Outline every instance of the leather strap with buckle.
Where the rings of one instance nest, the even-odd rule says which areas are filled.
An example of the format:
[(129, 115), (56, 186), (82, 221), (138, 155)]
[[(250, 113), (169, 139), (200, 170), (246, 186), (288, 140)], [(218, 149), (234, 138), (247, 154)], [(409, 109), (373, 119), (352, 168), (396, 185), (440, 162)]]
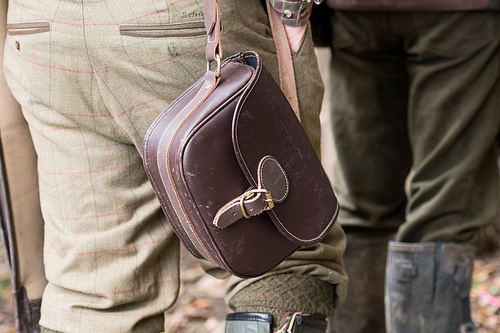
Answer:
[(258, 181), (257, 188), (251, 188), (229, 202), (218, 211), (213, 221), (214, 225), (222, 229), (226, 228), (235, 222), (243, 218), (247, 219), (260, 214), (265, 211), (273, 209), (276, 203), (282, 203), (286, 198), (289, 191), (289, 184), (288, 179), (283, 169), (277, 160), (271, 156), (264, 156), (261, 160), (258, 167)]

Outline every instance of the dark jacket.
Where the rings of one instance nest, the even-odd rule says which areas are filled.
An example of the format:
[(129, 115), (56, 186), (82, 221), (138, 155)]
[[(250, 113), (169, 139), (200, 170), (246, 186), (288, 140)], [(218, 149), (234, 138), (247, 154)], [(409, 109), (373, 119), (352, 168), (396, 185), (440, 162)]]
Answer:
[(329, 8), (338, 10), (357, 11), (399, 12), (412, 11), (461, 11), (484, 10), (500, 10), (500, 0), (325, 0)]

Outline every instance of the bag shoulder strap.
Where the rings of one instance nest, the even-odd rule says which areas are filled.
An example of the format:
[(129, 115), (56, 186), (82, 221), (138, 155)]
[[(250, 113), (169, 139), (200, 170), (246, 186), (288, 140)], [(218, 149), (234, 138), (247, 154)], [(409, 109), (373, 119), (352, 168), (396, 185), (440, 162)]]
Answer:
[[(300, 122), (300, 116), (296, 85), (291, 52), (290, 48), (284, 27), (280, 19), (267, 0), (265, 0), (267, 5), (267, 10), (277, 54), (280, 82), (280, 87), (295, 113)], [(219, 0), (205, 0), (205, 7), (204, 11), (205, 23), (205, 27), (208, 38), (206, 52), (206, 59), (209, 65), (212, 61), (217, 61), (217, 66), (220, 67), (222, 56), (222, 51), (220, 39), (220, 15)]]
[(292, 58), (291, 51), (283, 24), (275, 11), (270, 5), (269, 1), (265, 0), (267, 5), (267, 10), (274, 41), (275, 43), (277, 55), (280, 81), (280, 87), (292, 108), (299, 121), (301, 120), (300, 115), (298, 102), (297, 91)]

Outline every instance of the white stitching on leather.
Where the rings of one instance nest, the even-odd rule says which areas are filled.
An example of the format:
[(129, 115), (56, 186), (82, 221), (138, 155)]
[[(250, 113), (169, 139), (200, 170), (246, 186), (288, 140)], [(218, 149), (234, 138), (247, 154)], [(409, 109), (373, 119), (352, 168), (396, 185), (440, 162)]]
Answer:
[[(279, 224), (286, 232), (289, 235), (293, 238), (301, 242), (310, 243), (314, 242), (319, 239), (321, 239), (325, 233), (329, 230), (330, 226), (335, 222), (335, 218), (339, 209), (339, 205), (337, 205), (335, 212), (327, 226), (320, 235), (311, 239), (302, 239), (298, 237), (293, 234), (286, 228), (278, 217), (273, 210), (268, 211), (274, 215)], [(237, 127), (239, 120), (240, 113), (239, 111), (235, 120), (235, 134), (236, 148), (241, 158), (242, 163), (248, 172), (251, 179), (255, 182), (255, 180), (251, 174), (247, 165), (242, 155), (237, 138)], [(241, 104), (242, 106), (246, 101), (250, 94), (247, 94)], [(260, 77), (261, 72), (260, 70), (253, 86), (257, 83), (259, 77)]]
[[(239, 146), (239, 142), (237, 139), (238, 136), (237, 131), (238, 128), (237, 125), (239, 122), (239, 118), (241, 113), (240, 110), (240, 106), (244, 105), (247, 99), (250, 94), (247, 94), (244, 99), (239, 102), (237, 106), (238, 111), (237, 116), (235, 120), (235, 124), (234, 128), (235, 132), (235, 138), (236, 148), (243, 164), (249, 176), (252, 180), (254, 182), (253, 186), (257, 186), (257, 183), (253, 177), (248, 167), (241, 154), (241, 151)], [(255, 74), (257, 74), (257, 78), (249, 89), (250, 91), (255, 86), (259, 79), (262, 71), (262, 63), (260, 67), (259, 65), (260, 70)], [(256, 57), (254, 56), (245, 56), (245, 58)]]
[[(263, 168), (265, 163), (270, 160), (275, 162), (278, 166), (282, 173), (285, 179), (286, 183), (286, 191), (281, 198), (275, 200), (278, 202), (282, 202), (286, 197), (289, 192), (289, 181), (283, 169), (280, 164), (275, 158), (271, 156), (267, 156), (261, 163), (261, 166), (258, 177), (259, 175), (260, 182), (262, 182), (262, 188), (267, 189), (267, 188), (264, 183), (262, 178), (260, 176), (263, 172)], [(272, 191), (271, 194), (273, 194)]]
[[(199, 93), (202, 93), (203, 87), (202, 87), (197, 94), (174, 118), (168, 125), (163, 132), (160, 141), (159, 139), (158, 147), (160, 147), (167, 131), (173, 124), (176, 119), (182, 115), (186, 114), (182, 120), (176, 125), (178, 129), (188, 117), (197, 105), (193, 105), (192, 108), (187, 111), (190, 106), (194, 100), (196, 100), (198, 96), (203, 95)], [(180, 199), (176, 196), (174, 196), (177, 201), (173, 201), (166, 184), (163, 174), (159, 172), (162, 183), (165, 188), (165, 192), (172, 203), (172, 206), (178, 216), (183, 216), (187, 220), (189, 220), (181, 206)], [(182, 228), (184, 229), (185, 233), (189, 238), (198, 251), (205, 254), (208, 258), (212, 258), (211, 257), (207, 250), (203, 247), (197, 239), (194, 241), (190, 234), (185, 227), (185, 223), (181, 223)], [(168, 180), (173, 188), (175, 188), (172, 179), (171, 172), (167, 169), (168, 173)], [(176, 131), (174, 131), (168, 141), (168, 147), (170, 148)], [(157, 164), (161, 166), (161, 159), (159, 155), (159, 148), (157, 151)], [(206, 89), (204, 98), (209, 95), (211, 89)], [(189, 228), (193, 234), (195, 232), (192, 228), (190, 223), (187, 223)], [(200, 85), (206, 81), (204, 80), (200, 80)], [(179, 208), (180, 210), (182, 214), (179, 214)], [(165, 157), (168, 159), (168, 156)]]

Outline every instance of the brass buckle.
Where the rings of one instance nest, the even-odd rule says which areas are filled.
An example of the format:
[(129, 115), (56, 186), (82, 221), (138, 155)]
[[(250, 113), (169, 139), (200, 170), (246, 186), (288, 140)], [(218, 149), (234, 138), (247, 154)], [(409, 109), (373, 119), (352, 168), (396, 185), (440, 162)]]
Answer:
[(274, 208), (274, 202), (272, 197), (271, 192), (265, 189), (253, 189), (243, 194), (240, 199), (240, 207), (244, 217), (248, 220), (251, 216), (246, 213), (244, 206), (244, 200), (252, 196), (252, 195), (261, 193), (265, 195), (266, 199), (263, 201), (267, 203), (267, 207), (263, 211), (267, 211), (273, 208)]
[[(217, 53), (216, 55), (217, 69), (215, 77), (218, 78), (221, 76), (221, 59), (219, 54)], [(211, 70), (210, 69), (211, 62), (209, 61), (207, 61), (207, 71)]]

